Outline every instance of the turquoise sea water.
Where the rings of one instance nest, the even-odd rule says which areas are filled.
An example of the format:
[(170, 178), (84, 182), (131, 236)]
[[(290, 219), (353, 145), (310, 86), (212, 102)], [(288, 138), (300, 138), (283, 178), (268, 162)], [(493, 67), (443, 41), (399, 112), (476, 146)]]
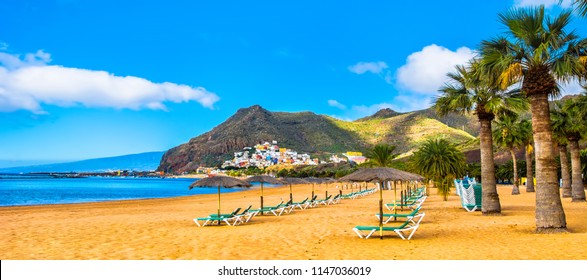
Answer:
[[(46, 176), (0, 175), (0, 206), (38, 205), (47, 204), (61, 204), (136, 199), (159, 198), (218, 193), (216, 188), (195, 188), (188, 190), (189, 185), (196, 179), (126, 178), (93, 177), (83, 178), (53, 178)], [(232, 192), (244, 190), (241, 188), (222, 188), (221, 192)]]

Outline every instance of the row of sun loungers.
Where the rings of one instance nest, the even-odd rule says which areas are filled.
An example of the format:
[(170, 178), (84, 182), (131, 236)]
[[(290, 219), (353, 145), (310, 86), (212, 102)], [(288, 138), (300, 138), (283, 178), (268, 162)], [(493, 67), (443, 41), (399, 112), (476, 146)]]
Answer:
[(351, 193), (347, 195), (342, 195), (338, 194), (334, 196), (330, 195), (323, 199), (317, 199), (317, 194), (311, 199), (307, 198), (302, 201), (298, 202), (289, 201), (284, 203), (282, 200), (278, 205), (270, 206), (266, 206), (262, 208), (254, 209), (250, 206), (241, 212), (241, 208), (237, 208), (232, 213), (222, 214), (211, 214), (206, 217), (195, 218), (194, 221), (200, 228), (214, 223), (219, 225), (223, 223), (230, 226), (236, 226), (243, 223), (247, 223), (254, 217), (260, 214), (271, 214), (275, 216), (292, 213), (296, 209), (303, 210), (316, 207), (320, 205), (329, 205), (339, 203), (341, 199), (345, 198), (352, 199), (372, 193), (376, 190), (374, 189)]
[[(418, 189), (414, 194), (407, 198), (395, 203), (389, 203), (385, 205), (393, 213), (383, 213), (382, 223), (386, 225), (386, 226), (354, 226), (353, 231), (361, 238), (367, 239), (380, 230), (384, 232), (394, 232), (403, 240), (410, 240), (419, 227), (420, 223), (425, 215), (425, 213), (420, 211), (423, 203), (426, 200), (425, 189)], [(398, 212), (400, 206), (405, 207), (409, 212)], [(380, 221), (380, 214), (378, 213), (374, 216)], [(394, 223), (395, 222), (396, 226), (387, 226), (388, 222), (389, 223)]]
[(345, 199), (354, 199), (365, 196), (366, 195), (374, 193), (377, 190), (375, 189), (367, 189), (355, 192), (354, 192), (347, 194), (342, 195), (342, 198)]

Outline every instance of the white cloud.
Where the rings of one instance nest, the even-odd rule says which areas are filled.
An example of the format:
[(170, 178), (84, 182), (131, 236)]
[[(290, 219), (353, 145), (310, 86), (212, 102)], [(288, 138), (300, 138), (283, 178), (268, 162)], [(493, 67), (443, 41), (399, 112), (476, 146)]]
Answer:
[(407, 59), (406, 64), (400, 67), (396, 73), (397, 85), (401, 88), (411, 92), (426, 95), (436, 95), (438, 90), (446, 81), (446, 74), (454, 70), (455, 65), (464, 64), (475, 56), (475, 52), (467, 47), (461, 47), (454, 52), (444, 47), (433, 44), (425, 47), (420, 51), (410, 54)]
[(45, 53), (43, 50), (39, 50), (35, 53), (26, 54), (22, 61), (19, 56), (10, 54), (4, 52), (0, 52), (0, 62), (1, 68), (3, 66), (9, 70), (13, 70), (29, 66), (34, 66), (45, 65), (51, 61), (51, 57), (49, 53)]
[(384, 70), (388, 68), (387, 64), (384, 62), (380, 61), (378, 62), (360, 62), (354, 65), (348, 67), (349, 71), (350, 71), (356, 74), (363, 74), (367, 72), (370, 72), (375, 74), (379, 74), (383, 72)]
[(208, 108), (213, 108), (214, 103), (220, 100), (218, 96), (201, 87), (193, 87), (168, 82), (160, 83), (155, 83), (140, 77), (128, 76), (116, 76), (105, 71), (98, 71), (53, 65), (47, 65), (51, 60), (50, 54), (39, 51), (33, 54), (26, 54), (23, 59), (16, 55), (0, 52), (0, 112), (9, 112), (23, 109), (36, 113), (43, 113), (42, 105), (46, 104), (66, 107), (80, 105), (88, 107), (104, 107), (139, 110), (144, 108), (156, 110), (166, 110), (165, 102), (172, 102), (177, 103), (195, 101)]
[(416, 98), (410, 95), (399, 95), (394, 97), (393, 102), (395, 108), (397, 108), (396, 111), (403, 112), (408, 112), (426, 109), (432, 106), (432, 102), (433, 100), (432, 96), (419, 96)]
[[(516, 7), (520, 7), (537, 6), (543, 5), (547, 8), (554, 6), (559, 4), (559, 0), (515, 0), (514, 3)], [(572, 4), (572, 0), (563, 0), (561, 4), (560, 3), (561, 7), (566, 8), (570, 7)]]
[(338, 108), (342, 110), (346, 109), (347, 108), (346, 105), (342, 104), (336, 100), (328, 100), (328, 104), (329, 106)]

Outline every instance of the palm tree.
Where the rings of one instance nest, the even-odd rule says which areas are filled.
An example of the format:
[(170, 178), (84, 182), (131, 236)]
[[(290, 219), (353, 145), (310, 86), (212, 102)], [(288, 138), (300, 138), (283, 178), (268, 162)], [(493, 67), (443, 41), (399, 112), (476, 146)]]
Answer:
[(505, 116), (500, 118), (495, 123), (495, 128), (493, 131), (493, 141), (499, 146), (507, 148), (512, 158), (513, 164), (513, 177), (514, 185), (512, 189), (512, 195), (520, 195), (519, 186), (519, 181), (518, 174), (517, 161), (515, 153), (515, 149), (523, 146), (524, 144), (523, 133), (521, 123), (517, 121), (517, 117)]
[[(576, 10), (578, 14), (584, 17), (587, 17), (587, 0), (573, 0), (573, 5), (575, 6), (575, 10)], [(564, 0), (559, 0), (559, 3), (562, 3), (563, 1)]]
[(486, 72), (482, 70), (478, 60), (472, 60), (468, 66), (456, 66), (456, 72), (447, 74), (449, 82), (438, 90), (444, 94), (436, 98), (434, 107), (440, 115), (446, 115), (450, 113), (467, 114), (473, 110), (480, 123), (480, 128), (481, 180), (483, 197), (482, 202), (482, 214), (487, 215), (501, 214), (501, 207), (496, 185), (491, 123), (493, 119), (507, 108), (524, 109), (525, 102), (521, 99), (517, 90), (504, 91), (490, 83), (491, 78), (482, 74)]
[[(580, 96), (577, 100), (577, 105), (579, 109), (580, 115), (580, 119), (582, 119), (585, 123), (587, 120), (587, 84), (583, 84), (583, 95)], [(580, 152), (581, 166), (583, 177), (585, 179), (587, 179), (587, 149), (585, 149)]]
[(465, 175), (466, 164), (464, 154), (457, 149), (455, 145), (444, 139), (429, 139), (414, 153), (410, 161), (410, 165), (412, 170), (432, 180), (446, 202), (450, 191), (450, 186), (454, 179)]
[(513, 9), (499, 15), (499, 19), (508, 29), (505, 36), (501, 36), (481, 43), (480, 51), (484, 64), (493, 73), (499, 73), (501, 83), (504, 88), (513, 81), (522, 81), (522, 91), (530, 100), (533, 133), (535, 142), (536, 172), (537, 183), (536, 190), (536, 232), (555, 232), (566, 231), (566, 217), (562, 206), (557, 179), (557, 171), (553, 146), (548, 97), (558, 93), (557, 81), (568, 81), (575, 75), (579, 75), (583, 67), (579, 54), (585, 51), (586, 40), (579, 41), (575, 32), (565, 30), (571, 21), (571, 11), (564, 11), (553, 18), (545, 15), (544, 5), (537, 8), (521, 9)]
[(581, 163), (580, 158), (579, 140), (581, 140), (582, 134), (587, 128), (587, 126), (582, 116), (586, 113), (579, 103), (573, 99), (567, 99), (563, 105), (562, 111), (565, 111), (568, 118), (567, 123), (564, 130), (569, 144), (571, 159), (571, 174), (572, 202), (582, 202), (586, 201), (584, 187), (582, 179)]
[(580, 155), (581, 160), (582, 164), (581, 166), (582, 170), (583, 178), (587, 179), (587, 149), (583, 149), (585, 150), (581, 150)]
[(532, 123), (528, 120), (522, 120), (520, 123), (521, 137), (525, 148), (526, 172), (526, 192), (535, 192), (534, 186), (534, 182), (533, 177), (534, 179), (533, 166), (533, 155), (534, 147), (532, 131)]
[(366, 156), (369, 160), (366, 165), (377, 167), (389, 167), (394, 159), (398, 156), (398, 154), (394, 154), (395, 146), (387, 144), (377, 144), (370, 150), (366, 154)]
[(553, 140), (557, 145), (559, 152), (560, 166), (561, 164), (562, 196), (563, 198), (572, 197), (571, 177), (569, 165), (568, 154), (567, 145), (568, 147), (568, 140), (566, 134), (565, 128), (568, 124), (568, 114), (562, 108), (562, 104), (559, 102), (555, 102), (553, 109), (551, 112), (551, 117), (553, 133)]

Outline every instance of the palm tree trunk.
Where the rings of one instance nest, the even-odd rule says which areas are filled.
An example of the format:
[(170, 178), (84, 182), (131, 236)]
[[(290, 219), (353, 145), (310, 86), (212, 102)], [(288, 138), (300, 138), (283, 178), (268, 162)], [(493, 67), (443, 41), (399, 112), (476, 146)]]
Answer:
[(580, 158), (580, 152), (579, 150), (578, 139), (569, 139), (570, 152), (571, 156), (572, 181), (572, 202), (585, 202), (586, 200), (584, 186), (582, 180), (582, 174)]
[(552, 130), (550, 120), (550, 113), (548, 99), (548, 92), (528, 92), (530, 101), (532, 120), (532, 126), (535, 144), (536, 168), (536, 177), (537, 181), (536, 190), (536, 211), (535, 216), (537, 232), (557, 232), (566, 231), (566, 217), (561, 202), (552, 136)]
[(527, 171), (526, 175), (527, 179), (526, 184), (526, 192), (535, 192), (534, 186), (534, 182), (533, 177), (534, 179), (533, 168), (533, 152), (531, 148), (532, 147), (526, 147), (526, 171)]
[(571, 176), (569, 171), (567, 150), (567, 146), (565, 145), (558, 145), (559, 150), (561, 167), (562, 187), (562, 196), (563, 198), (572, 197), (571, 180)]
[(501, 213), (501, 207), (499, 197), (497, 192), (495, 174), (495, 169), (493, 151), (493, 145), (491, 124), (492, 118), (483, 118), (479, 115), (480, 129), (480, 144), (481, 166), (482, 201), (482, 211), (483, 215), (496, 215)]
[(520, 193), (519, 187), (519, 183), (517, 167), (517, 162), (514, 149), (512, 148), (510, 151), (512, 157), (513, 165), (513, 181), (512, 195), (519, 195)]

